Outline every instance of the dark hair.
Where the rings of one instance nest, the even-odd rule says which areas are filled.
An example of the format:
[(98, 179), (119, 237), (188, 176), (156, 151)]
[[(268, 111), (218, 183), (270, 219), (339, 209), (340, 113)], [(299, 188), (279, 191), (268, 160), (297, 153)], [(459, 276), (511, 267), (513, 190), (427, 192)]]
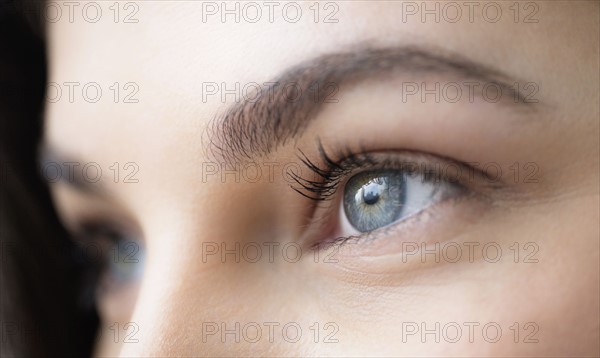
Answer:
[(39, 3), (3, 0), (0, 4), (0, 255), (0, 327), (1, 331), (0, 356), (90, 356), (99, 318), (93, 307), (86, 308), (79, 300), (79, 286), (82, 280), (81, 264), (73, 259), (76, 248), (59, 222), (52, 206), (48, 189), (38, 173), (36, 157), (38, 145), (42, 134), (44, 101), (46, 82), (46, 56), (43, 25), (35, 16), (27, 16), (26, 6)]

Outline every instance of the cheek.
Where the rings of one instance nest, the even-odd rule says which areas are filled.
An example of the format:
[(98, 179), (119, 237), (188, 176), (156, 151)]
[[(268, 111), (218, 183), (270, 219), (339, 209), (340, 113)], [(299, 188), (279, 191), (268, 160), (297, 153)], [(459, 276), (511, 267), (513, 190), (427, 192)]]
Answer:
[[(105, 323), (112, 322), (124, 322), (128, 320), (134, 310), (140, 289), (140, 281), (121, 285), (117, 288), (113, 288), (106, 292), (98, 292), (98, 310)], [(110, 286), (110, 283), (100, 283), (100, 286)]]
[(132, 317), (132, 313), (135, 307), (139, 292), (139, 283), (137, 284), (131, 284), (109, 294), (100, 295), (97, 300), (97, 307), (101, 320), (95, 346), (95, 356), (117, 356), (125, 344), (135, 343), (137, 339), (136, 337), (140, 328)]

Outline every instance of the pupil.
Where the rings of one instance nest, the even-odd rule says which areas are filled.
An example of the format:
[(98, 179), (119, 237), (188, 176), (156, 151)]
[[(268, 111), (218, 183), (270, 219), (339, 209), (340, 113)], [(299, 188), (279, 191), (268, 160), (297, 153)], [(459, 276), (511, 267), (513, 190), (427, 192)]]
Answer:
[(372, 205), (376, 204), (379, 200), (382, 187), (380, 184), (371, 182), (363, 187), (363, 195), (362, 195), (364, 203), (368, 205)]

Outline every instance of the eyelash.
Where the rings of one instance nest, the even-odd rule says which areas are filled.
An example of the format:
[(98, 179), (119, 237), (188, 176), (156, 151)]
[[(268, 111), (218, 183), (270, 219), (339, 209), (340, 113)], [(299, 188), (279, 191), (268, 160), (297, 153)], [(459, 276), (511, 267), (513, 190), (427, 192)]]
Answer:
[[(129, 235), (117, 225), (92, 219), (83, 221), (78, 231), (73, 234), (73, 240), (77, 245), (79, 252), (78, 256), (84, 259), (80, 263), (85, 274), (86, 279), (81, 291), (84, 302), (88, 305), (93, 304), (96, 289), (103, 276), (107, 274), (109, 269), (109, 261), (114, 253), (115, 247), (125, 242), (137, 242), (137, 240), (131, 239)], [(99, 256), (94, 254), (99, 252)], [(90, 250), (93, 245), (94, 249)], [(93, 252), (94, 256), (89, 252)]]
[(328, 155), (319, 141), (319, 153), (321, 161), (325, 163), (325, 168), (322, 168), (309, 159), (307, 155), (299, 149), (299, 158), (305, 166), (309, 168), (315, 175), (321, 179), (314, 180), (303, 178), (298, 174), (290, 171), (290, 175), (295, 182), (308, 192), (316, 194), (315, 197), (303, 192), (300, 188), (291, 187), (298, 193), (314, 201), (322, 201), (329, 200), (335, 193), (341, 181), (350, 173), (357, 168), (362, 168), (375, 165), (376, 163), (370, 155), (364, 151), (360, 153), (354, 153), (348, 148), (345, 149), (345, 153), (341, 153), (338, 157), (346, 159), (338, 160), (334, 160)]
[[(319, 202), (331, 200), (334, 196), (341, 184), (353, 174), (364, 171), (379, 169), (393, 169), (404, 170), (417, 167), (411, 172), (425, 176), (424, 180), (433, 181), (437, 180), (444, 181), (443, 176), (435, 166), (427, 162), (428, 157), (433, 158), (433, 155), (405, 151), (383, 159), (379, 156), (362, 149), (356, 153), (349, 146), (337, 151), (334, 157), (342, 159), (334, 159), (324, 148), (320, 140), (317, 147), (322, 165), (317, 164), (306, 155), (300, 148), (298, 158), (313, 174), (316, 179), (310, 179), (292, 171), (287, 174), (301, 187), (296, 187), (292, 185), (292, 189), (308, 199)], [(437, 164), (450, 164), (455, 165), (462, 170), (469, 170), (476, 182), (478, 177), (490, 179), (488, 174), (463, 162), (449, 159), (435, 158)], [(467, 190), (471, 185), (461, 177), (454, 185)], [(418, 156), (424, 160), (419, 163), (412, 158)], [(411, 161), (405, 160), (406, 156), (411, 157)], [(428, 177), (429, 173), (433, 173), (433, 177)]]

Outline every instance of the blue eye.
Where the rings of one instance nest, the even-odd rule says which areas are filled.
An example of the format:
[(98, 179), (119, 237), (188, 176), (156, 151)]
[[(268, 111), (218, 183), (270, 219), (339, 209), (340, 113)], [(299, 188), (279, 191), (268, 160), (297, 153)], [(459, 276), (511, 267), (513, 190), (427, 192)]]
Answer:
[(344, 192), (344, 211), (347, 218), (351, 225), (360, 232), (367, 232), (392, 223), (402, 216), (406, 194), (406, 180), (401, 172), (390, 171), (386, 171), (370, 172), (358, 174), (351, 178), (346, 185)]
[(425, 175), (406, 172), (402, 170), (383, 169), (360, 173), (350, 178), (344, 188), (341, 218), (342, 226), (342, 231), (356, 231), (360, 233), (369, 232), (407, 218), (425, 209), (429, 206), (443, 199), (445, 195), (455, 190), (454, 185), (443, 181), (428, 180)]
[(124, 283), (139, 279), (143, 271), (145, 252), (143, 247), (135, 241), (129, 241), (122, 239), (115, 241), (110, 253), (107, 257), (107, 274), (111, 277), (109, 278), (119, 283)]
[(85, 251), (93, 252), (95, 258), (89, 261), (90, 267), (96, 275), (97, 284), (111, 289), (118, 289), (121, 285), (125, 285), (139, 279), (143, 272), (145, 253), (144, 246), (132, 238), (138, 236), (129, 233), (129, 230), (123, 229), (117, 226), (103, 223), (92, 222), (90, 223), (84, 223), (81, 232), (77, 235), (82, 246), (89, 248)]
[[(326, 245), (332, 242), (346, 242), (342, 239), (364, 237), (381, 228), (392, 226), (408, 219), (443, 201), (480, 194), (491, 188), (485, 173), (465, 163), (421, 152), (405, 151), (386, 152), (382, 151), (354, 153), (350, 148), (335, 151), (335, 157), (329, 156), (323, 147), (319, 142), (319, 153), (321, 157), (321, 165), (311, 160), (300, 150), (299, 158), (314, 175), (311, 179), (291, 172), (292, 178), (298, 186), (292, 185), (293, 189), (303, 196), (320, 204), (314, 206), (314, 222), (321, 227), (327, 237), (315, 239), (317, 245)], [(338, 215), (334, 225), (328, 218), (330, 214)], [(332, 200), (333, 207), (325, 203)]]

